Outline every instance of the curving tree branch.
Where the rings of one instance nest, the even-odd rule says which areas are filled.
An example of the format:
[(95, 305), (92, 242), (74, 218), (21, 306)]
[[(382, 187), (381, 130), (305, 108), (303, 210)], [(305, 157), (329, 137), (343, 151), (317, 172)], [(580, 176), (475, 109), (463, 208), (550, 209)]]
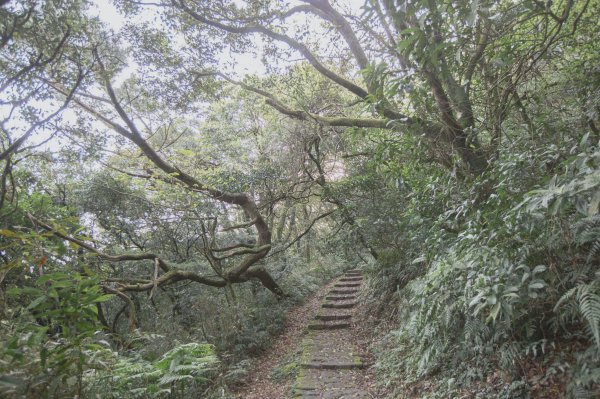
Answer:
[[(180, 183), (190, 190), (201, 192), (219, 201), (229, 204), (238, 206), (243, 210), (255, 229), (257, 237), (256, 242), (256, 249), (249, 251), (239, 251), (234, 255), (245, 255), (236, 265), (228, 270), (221, 280), (208, 279), (193, 273), (176, 270), (162, 270), (167, 272), (156, 280), (157, 286), (186, 279), (214, 286), (224, 286), (229, 282), (233, 283), (246, 281), (253, 276), (270, 285), (265, 287), (271, 290), (279, 296), (283, 295), (281, 289), (270, 279), (265, 276), (266, 271), (258, 272), (248, 270), (265, 256), (271, 250), (271, 232), (266, 221), (261, 214), (254, 200), (247, 193), (233, 193), (210, 187), (170, 163), (154, 150), (145, 139), (133, 120), (127, 113), (121, 104), (110, 81), (106, 76), (104, 65), (96, 50), (95, 53), (96, 59), (100, 69), (100, 74), (112, 106), (124, 124), (117, 123), (97, 109), (79, 100), (73, 102), (119, 134), (134, 143), (142, 152), (146, 158), (173, 180)], [(146, 285), (127, 286), (127, 290), (141, 290), (152, 289), (154, 282), (150, 286)], [(152, 254), (135, 255), (136, 259), (127, 260), (155, 259)], [(55, 89), (64, 94), (65, 90), (55, 85)], [(126, 260), (117, 258), (104, 257), (108, 260)], [(94, 247), (81, 245), (90, 251)]]
[(309, 50), (307, 46), (290, 37), (272, 30), (260, 25), (242, 26), (235, 26), (209, 19), (200, 14), (187, 6), (184, 0), (173, 0), (173, 5), (181, 9), (197, 21), (212, 27), (234, 34), (250, 34), (255, 33), (262, 34), (275, 40), (286, 44), (298, 52), (318, 71), (326, 77), (359, 97), (365, 99), (368, 95), (368, 91), (349, 80), (337, 74), (328, 68)]
[(389, 128), (393, 125), (401, 124), (406, 125), (412, 125), (416, 123), (415, 119), (404, 117), (400, 120), (364, 118), (344, 117), (328, 117), (302, 110), (296, 110), (289, 107), (276, 98), (273, 94), (261, 89), (233, 79), (222, 73), (216, 72), (209, 75), (219, 76), (230, 83), (266, 98), (265, 102), (279, 112), (291, 118), (306, 121), (313, 121), (327, 126), (338, 127), (378, 128), (385, 129)]

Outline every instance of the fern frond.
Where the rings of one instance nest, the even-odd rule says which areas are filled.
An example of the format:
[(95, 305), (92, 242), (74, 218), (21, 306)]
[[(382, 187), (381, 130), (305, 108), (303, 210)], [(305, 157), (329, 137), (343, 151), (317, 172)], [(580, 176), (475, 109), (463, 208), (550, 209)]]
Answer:
[(580, 310), (582, 314), (588, 323), (599, 351), (600, 349), (600, 297), (592, 290), (595, 288), (593, 284), (587, 284), (578, 286), (578, 293), (577, 298)]
[[(576, 301), (578, 310), (587, 323), (587, 327), (598, 349), (600, 350), (600, 296), (597, 294), (598, 288), (595, 283), (591, 283), (587, 284), (580, 284), (572, 288), (562, 295), (562, 296), (556, 304), (553, 310), (556, 312), (560, 310), (563, 314), (570, 308), (567, 306), (561, 306), (571, 299)], [(562, 320), (560, 316), (558, 320)]]
[(592, 261), (600, 252), (600, 215), (596, 215), (590, 216), (582, 219), (573, 225), (573, 241), (579, 246), (585, 246), (589, 247), (587, 258), (588, 263)]
[(194, 378), (193, 376), (189, 375), (167, 374), (160, 378), (158, 382), (161, 385), (165, 385), (170, 384), (174, 382), (179, 382), (185, 380), (193, 380)]
[(561, 297), (557, 302), (554, 308), (555, 313), (556, 312), (562, 304), (571, 299), (575, 296), (575, 294), (577, 291), (578, 287), (573, 287), (561, 296)]
[(515, 365), (520, 358), (521, 357), (520, 353), (520, 349), (515, 342), (507, 342), (501, 346), (498, 352), (499, 353), (500, 363), (503, 368), (509, 370), (515, 367)]

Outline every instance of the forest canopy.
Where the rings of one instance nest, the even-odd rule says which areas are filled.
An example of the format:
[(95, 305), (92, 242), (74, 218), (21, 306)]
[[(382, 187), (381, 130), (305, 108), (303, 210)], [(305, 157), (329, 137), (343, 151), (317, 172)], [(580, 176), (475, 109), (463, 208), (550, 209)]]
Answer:
[[(338, 0), (141, 0), (0, 0), (0, 394), (10, 397), (223, 397), (248, 368), (248, 360), (268, 347), (270, 337), (280, 330), (284, 313), (334, 276), (360, 264), (369, 282), (364, 294), (383, 339), (373, 345), (378, 381), (392, 397), (402, 397), (425, 381), (437, 388), (415, 397), (455, 397), (470, 391), (488, 397), (594, 397), (600, 389), (600, 151), (600, 3), (595, 0), (526, 1)], [(117, 381), (109, 394), (102, 388), (106, 381)]]

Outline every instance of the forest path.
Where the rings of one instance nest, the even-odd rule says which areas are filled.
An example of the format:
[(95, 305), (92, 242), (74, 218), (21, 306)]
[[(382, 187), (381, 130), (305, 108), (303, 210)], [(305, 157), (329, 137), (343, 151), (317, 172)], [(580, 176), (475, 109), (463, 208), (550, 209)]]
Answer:
[(345, 273), (333, 286), (326, 296), (319, 312), (308, 326), (309, 332), (302, 342), (303, 349), (302, 358), (300, 362), (300, 370), (293, 388), (293, 397), (301, 399), (315, 398), (330, 399), (365, 399), (370, 397), (363, 387), (363, 368), (364, 364), (354, 338), (356, 333), (352, 320), (357, 302), (357, 296), (363, 279), (362, 274), (359, 270), (353, 270)]
[[(367, 395), (365, 387), (370, 385), (368, 380), (372, 378), (362, 367), (361, 355), (365, 357), (364, 349), (355, 344), (357, 337), (352, 321), (357, 292), (362, 282), (362, 276), (359, 271), (353, 270), (324, 286), (312, 295), (307, 302), (290, 310), (287, 315), (282, 333), (273, 339), (273, 343), (267, 352), (257, 359), (244, 383), (235, 389), (235, 397), (239, 399), (274, 399), (297, 398), (351, 399), (376, 397)], [(290, 375), (297, 371), (297, 376), (294, 381)]]

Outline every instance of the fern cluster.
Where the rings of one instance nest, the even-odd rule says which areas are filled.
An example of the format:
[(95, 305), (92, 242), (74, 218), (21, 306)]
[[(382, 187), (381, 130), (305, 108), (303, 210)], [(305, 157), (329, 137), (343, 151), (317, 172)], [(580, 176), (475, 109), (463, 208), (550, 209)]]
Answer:
[(177, 346), (163, 355), (159, 360), (153, 362), (140, 358), (132, 358), (119, 355), (113, 352), (108, 353), (109, 361), (106, 368), (90, 372), (86, 375), (87, 396), (92, 397), (99, 395), (103, 398), (119, 398), (123, 397), (140, 398), (186, 398), (194, 392), (198, 393), (215, 374), (218, 369), (218, 360), (211, 345), (204, 343), (188, 343)]

